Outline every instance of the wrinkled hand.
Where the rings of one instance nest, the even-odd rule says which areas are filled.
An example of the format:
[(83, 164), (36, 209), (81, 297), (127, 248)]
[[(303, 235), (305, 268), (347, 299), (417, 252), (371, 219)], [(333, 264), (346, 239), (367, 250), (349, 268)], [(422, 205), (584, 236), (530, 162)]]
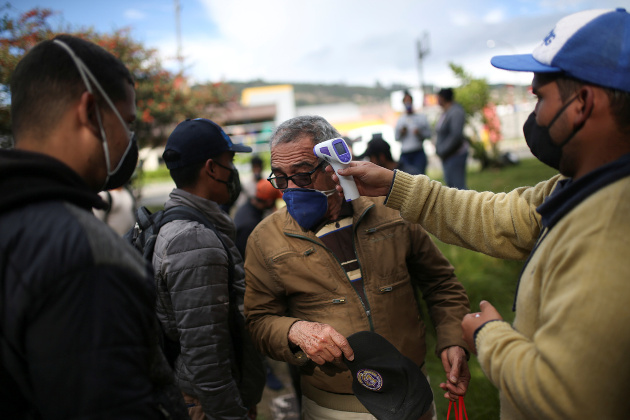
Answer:
[(463, 337), (469, 348), (474, 354), (478, 354), (474, 340), (474, 333), (479, 327), (489, 321), (498, 320), (503, 320), (502, 316), (499, 313), (490, 303), (484, 300), (480, 302), (480, 306), (481, 312), (468, 314), (463, 318), (462, 323)]
[(319, 365), (329, 362), (340, 363), (342, 354), (351, 362), (354, 358), (354, 354), (352, 349), (344, 336), (339, 333), (330, 325), (316, 322), (298, 321), (293, 324), (290, 329), (288, 335), (289, 341), (300, 347), (307, 357)]
[(447, 382), (439, 385), (445, 392), (444, 397), (452, 401), (457, 401), (458, 397), (465, 396), (471, 377), (466, 358), (466, 353), (464, 349), (458, 346), (452, 346), (443, 350), (441, 354), (441, 358), (444, 369), (446, 373)]
[[(390, 170), (369, 162), (363, 161), (353, 161), (349, 163), (349, 167), (339, 170), (339, 174), (343, 176), (353, 176), (360, 195), (365, 196), (371, 196), (375, 197), (387, 195), (393, 180), (394, 172)], [(343, 189), (339, 184), (339, 178), (334, 172), (331, 164), (325, 170), (331, 174), (333, 179), (337, 184), (336, 189), (343, 194)]]

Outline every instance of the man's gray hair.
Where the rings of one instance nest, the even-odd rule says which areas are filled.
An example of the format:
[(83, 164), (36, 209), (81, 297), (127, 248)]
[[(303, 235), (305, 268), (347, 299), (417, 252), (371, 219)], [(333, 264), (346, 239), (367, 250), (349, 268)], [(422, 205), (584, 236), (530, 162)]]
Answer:
[(341, 137), (340, 133), (325, 119), (319, 116), (312, 116), (301, 116), (295, 117), (284, 122), (275, 129), (271, 137), (270, 144), (271, 149), (278, 144), (299, 141), (305, 137), (310, 137), (314, 145), (330, 139)]

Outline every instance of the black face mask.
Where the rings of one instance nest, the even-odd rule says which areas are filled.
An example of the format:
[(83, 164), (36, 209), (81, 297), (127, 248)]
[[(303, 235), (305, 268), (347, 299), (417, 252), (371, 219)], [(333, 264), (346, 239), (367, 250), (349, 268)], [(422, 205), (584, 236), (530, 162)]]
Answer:
[(130, 141), (130, 144), (117, 167), (108, 177), (103, 189), (108, 190), (119, 188), (127, 183), (133, 174), (136, 168), (138, 160), (138, 147), (135, 134)]
[(543, 163), (557, 170), (560, 170), (560, 163), (562, 156), (562, 149), (574, 136), (582, 127), (583, 123), (576, 127), (568, 137), (559, 144), (554, 143), (549, 132), (552, 126), (565, 110), (578, 96), (575, 96), (565, 104), (556, 114), (548, 126), (541, 126), (536, 123), (536, 114), (532, 112), (523, 126), (523, 131), (526, 142), (533, 155)]
[(240, 194), (242, 189), (240, 181), (240, 177), (238, 171), (234, 168), (230, 168), (223, 165), (218, 162), (214, 161), (217, 165), (221, 167), (230, 171), (230, 174), (227, 181), (222, 180), (212, 177), (217, 181), (226, 184), (228, 190), (229, 196), (229, 202), (225, 203), (227, 206), (231, 207), (235, 203), (238, 198)]
[(523, 127), (523, 131), (527, 145), (534, 156), (543, 163), (559, 171), (560, 162), (563, 148), (553, 142), (549, 134), (549, 128), (540, 126), (536, 122), (536, 116), (533, 111), (529, 116)]

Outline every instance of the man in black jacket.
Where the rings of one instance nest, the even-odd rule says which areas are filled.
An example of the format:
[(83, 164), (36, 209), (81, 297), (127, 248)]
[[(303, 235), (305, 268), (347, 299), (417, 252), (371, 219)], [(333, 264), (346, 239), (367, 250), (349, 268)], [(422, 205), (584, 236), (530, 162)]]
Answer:
[(0, 150), (0, 418), (50, 418), (179, 418), (176, 413), (185, 413), (165, 398), (172, 375), (158, 347), (154, 309), (155, 295), (151, 272), (141, 257), (114, 232), (92, 214), (91, 209), (106, 206), (97, 194), (100, 190), (118, 187), (129, 179), (137, 163), (137, 146), (130, 127), (135, 119), (135, 94), (131, 74), (120, 61), (95, 44), (67, 35), (37, 44), (20, 62), (11, 79), (11, 108), (15, 150)]

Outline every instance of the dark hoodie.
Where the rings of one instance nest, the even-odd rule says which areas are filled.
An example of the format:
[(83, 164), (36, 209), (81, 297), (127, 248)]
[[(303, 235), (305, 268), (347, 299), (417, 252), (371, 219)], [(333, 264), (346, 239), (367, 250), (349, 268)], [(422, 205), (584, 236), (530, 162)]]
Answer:
[(155, 365), (161, 363), (157, 345), (154, 310), (155, 296), (151, 272), (140, 256), (108, 227), (93, 216), (92, 207), (102, 208), (106, 205), (75, 172), (59, 161), (45, 155), (17, 150), (0, 150), (0, 418), (14, 419), (27, 418), (71, 419), (78, 418), (162, 418), (156, 391), (161, 385), (155, 374)]

